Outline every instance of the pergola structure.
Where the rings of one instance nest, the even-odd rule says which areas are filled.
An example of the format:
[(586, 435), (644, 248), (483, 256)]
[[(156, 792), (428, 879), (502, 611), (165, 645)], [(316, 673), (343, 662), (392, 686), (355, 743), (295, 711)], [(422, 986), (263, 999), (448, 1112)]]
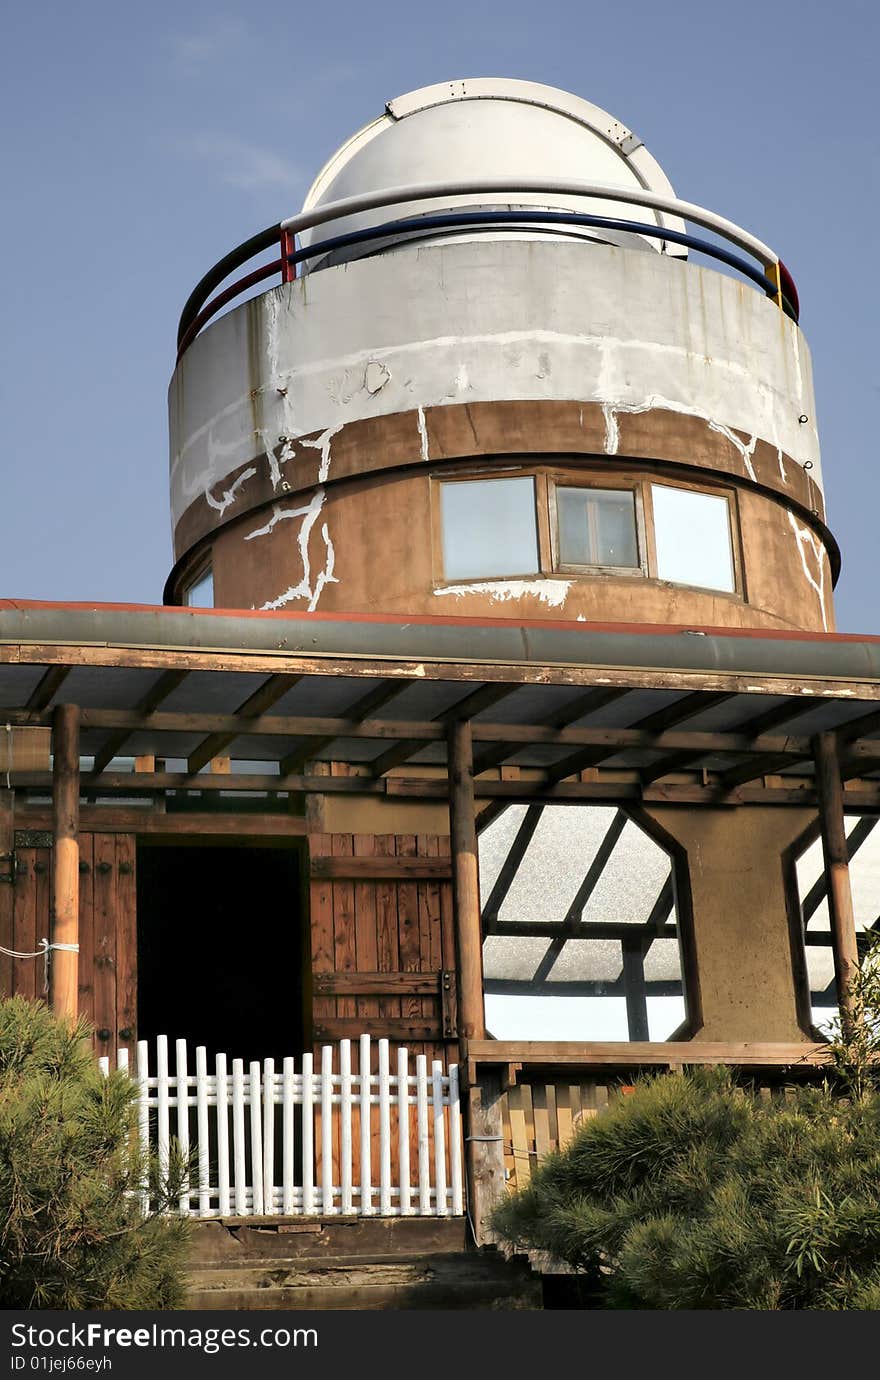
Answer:
[[(880, 807), (880, 687), (877, 640), (835, 636), (737, 634), (697, 629), (602, 628), (543, 623), (530, 627), (451, 619), (399, 625), (376, 619), (7, 604), (0, 620), (0, 691), (6, 728), (6, 806), (15, 791), (14, 834), (52, 829), (55, 843), (53, 944), (76, 944), (76, 832), (83, 827), (166, 835), (291, 836), (309, 831), (303, 800), (314, 795), (448, 801), (450, 810), (458, 972), (458, 1033), (463, 1040), (484, 1034), (476, 833), (510, 802), (526, 802), (531, 809), (484, 912), (485, 933), (505, 935), (499, 901), (542, 803), (611, 803), (630, 810), (654, 803), (715, 807), (765, 805), (814, 809), (822, 828), (837, 978), (841, 992), (856, 954), (843, 812), (874, 817)], [(63, 947), (52, 955), (53, 1001), (63, 1009), (75, 1009), (76, 952)], [(52, 766), (36, 762), (25, 731), (52, 729)], [(668, 886), (655, 900), (648, 927), (665, 936), (672, 896)], [(591, 936), (573, 908), (564, 928), (577, 937)], [(442, 869), (413, 859), (409, 875), (440, 875)], [(435, 651), (431, 661), (418, 656), (425, 633)], [(15, 840), (6, 838), (3, 851), (11, 871)], [(331, 763), (347, 763), (347, 775), (333, 774)]]

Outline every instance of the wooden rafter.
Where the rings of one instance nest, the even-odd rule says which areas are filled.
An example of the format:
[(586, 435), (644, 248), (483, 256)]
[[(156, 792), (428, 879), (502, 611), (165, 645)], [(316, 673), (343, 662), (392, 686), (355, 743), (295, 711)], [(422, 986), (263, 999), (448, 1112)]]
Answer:
[(72, 668), (64, 665), (55, 665), (47, 668), (27, 701), (25, 708), (28, 713), (37, 713), (46, 709), (52, 699), (69, 675)]
[[(629, 691), (616, 687), (599, 687), (577, 695), (572, 700), (540, 719), (541, 726), (550, 729), (565, 729), (592, 713), (623, 697)], [(483, 750), (475, 755), (474, 772), (478, 775), (497, 766), (518, 750), (504, 744)]]
[[(356, 699), (346, 711), (345, 717), (352, 721), (361, 722), (382, 708), (415, 682), (411, 679), (384, 681)], [(308, 740), (289, 752), (279, 763), (279, 774), (283, 778), (301, 771), (307, 761), (315, 758), (317, 754), (334, 741), (333, 736), (327, 735), (322, 738)]]
[[(187, 677), (190, 672), (179, 670), (169, 670), (160, 674), (147, 692), (138, 703), (135, 712), (140, 716), (150, 715), (178, 688)], [(132, 734), (133, 729), (120, 729), (109, 736), (95, 755), (93, 766), (89, 776), (92, 781), (99, 776), (119, 753)]]
[[(434, 722), (445, 725), (457, 720), (466, 720), (508, 697), (519, 687), (514, 685), (498, 684), (485, 684), (470, 692), (455, 704), (436, 716)], [(425, 745), (423, 739), (417, 737), (405, 738), (378, 757), (371, 765), (373, 776), (381, 776), (404, 762)]]
[[(706, 693), (698, 691), (683, 696), (678, 700), (640, 719), (632, 727), (647, 733), (662, 733), (684, 722), (702, 712), (733, 697), (729, 692)], [(546, 775), (548, 781), (562, 780), (583, 770), (601, 764), (603, 760), (615, 755), (615, 750), (585, 749), (564, 759), (549, 769)]]
[(247, 721), (259, 717), (275, 704), (291, 689), (303, 679), (298, 675), (279, 674), (268, 677), (234, 712), (244, 721), (239, 732), (214, 733), (208, 736), (194, 748), (188, 759), (188, 771), (192, 774), (196, 773), (211, 760), (220, 754), (242, 733), (247, 733)]

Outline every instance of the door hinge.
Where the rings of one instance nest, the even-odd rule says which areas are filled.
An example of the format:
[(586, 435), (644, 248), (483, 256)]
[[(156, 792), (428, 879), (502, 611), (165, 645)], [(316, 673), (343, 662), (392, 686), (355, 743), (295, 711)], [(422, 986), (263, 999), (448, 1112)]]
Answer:
[(13, 851), (0, 853), (0, 883), (14, 884), (18, 871), (18, 863), (16, 853)]

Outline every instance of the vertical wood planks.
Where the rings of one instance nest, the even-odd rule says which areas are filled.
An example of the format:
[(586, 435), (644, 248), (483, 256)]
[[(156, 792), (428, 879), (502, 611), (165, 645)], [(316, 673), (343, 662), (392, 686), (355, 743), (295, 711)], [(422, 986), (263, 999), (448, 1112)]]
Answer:
[(79, 987), (79, 1011), (95, 1027), (94, 956), (95, 950), (94, 899), (94, 834), (82, 832), (79, 839), (79, 854), (80, 881), (79, 890), (79, 941), (80, 945), (78, 981)]
[[(117, 932), (115, 973), (116, 981), (116, 1003), (113, 1029), (116, 1042), (132, 1048), (136, 1039), (137, 1009), (137, 913), (136, 890), (136, 849), (134, 836), (117, 833), (115, 841), (116, 881), (116, 916)], [(80, 905), (82, 910), (84, 898), (81, 879)], [(81, 858), (84, 849), (81, 842)]]

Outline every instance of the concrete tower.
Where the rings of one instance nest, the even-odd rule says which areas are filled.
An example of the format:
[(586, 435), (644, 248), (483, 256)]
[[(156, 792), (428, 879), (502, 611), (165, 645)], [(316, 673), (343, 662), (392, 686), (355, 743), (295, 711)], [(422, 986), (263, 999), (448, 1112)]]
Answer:
[(166, 593), (171, 602), (201, 601), (210, 568), (215, 606), (411, 615), (466, 615), (749, 628), (832, 629), (837, 551), (824, 520), (809, 352), (796, 322), (796, 295), (771, 250), (746, 232), (705, 212), (701, 222), (724, 237), (705, 267), (687, 260), (698, 240), (686, 233), (672, 187), (639, 138), (604, 111), (568, 93), (526, 82), (488, 79), (440, 84), (397, 99), (329, 159), (285, 234), (299, 228), (299, 274), (234, 309), (187, 345), (170, 384), (171, 483), (176, 565)]
[[(584, 626), (585, 649), (598, 625), (826, 633), (834, 628), (832, 592), (839, 554), (825, 523), (809, 353), (797, 322), (797, 292), (779, 257), (749, 231), (678, 198), (639, 138), (604, 111), (573, 95), (529, 82), (489, 79), (441, 84), (400, 97), (346, 143), (320, 171), (298, 215), (252, 238), (208, 273), (185, 307), (170, 394), (171, 487), (176, 563), (165, 594), (169, 602), (326, 615), (559, 621)], [(813, 816), (799, 810), (690, 808), (653, 799), (626, 811), (655, 840), (641, 852), (623, 837), (627, 876), (654, 877), (658, 844), (676, 863), (676, 888), (692, 913), (691, 990), (702, 994), (686, 1031), (713, 1039), (804, 1039), (811, 1029), (794, 952), (787, 858)], [(327, 832), (366, 828), (396, 836), (448, 830), (444, 807), (336, 800), (312, 805)], [(230, 273), (280, 240), (282, 256), (205, 302)], [(611, 853), (602, 811), (595, 831), (555, 850)], [(282, 281), (207, 325), (220, 307), (280, 269)], [(658, 727), (651, 715), (633, 724), (629, 707), (612, 725)], [(637, 887), (647, 921), (652, 910), (646, 880)], [(518, 941), (508, 942), (501, 980)]]

